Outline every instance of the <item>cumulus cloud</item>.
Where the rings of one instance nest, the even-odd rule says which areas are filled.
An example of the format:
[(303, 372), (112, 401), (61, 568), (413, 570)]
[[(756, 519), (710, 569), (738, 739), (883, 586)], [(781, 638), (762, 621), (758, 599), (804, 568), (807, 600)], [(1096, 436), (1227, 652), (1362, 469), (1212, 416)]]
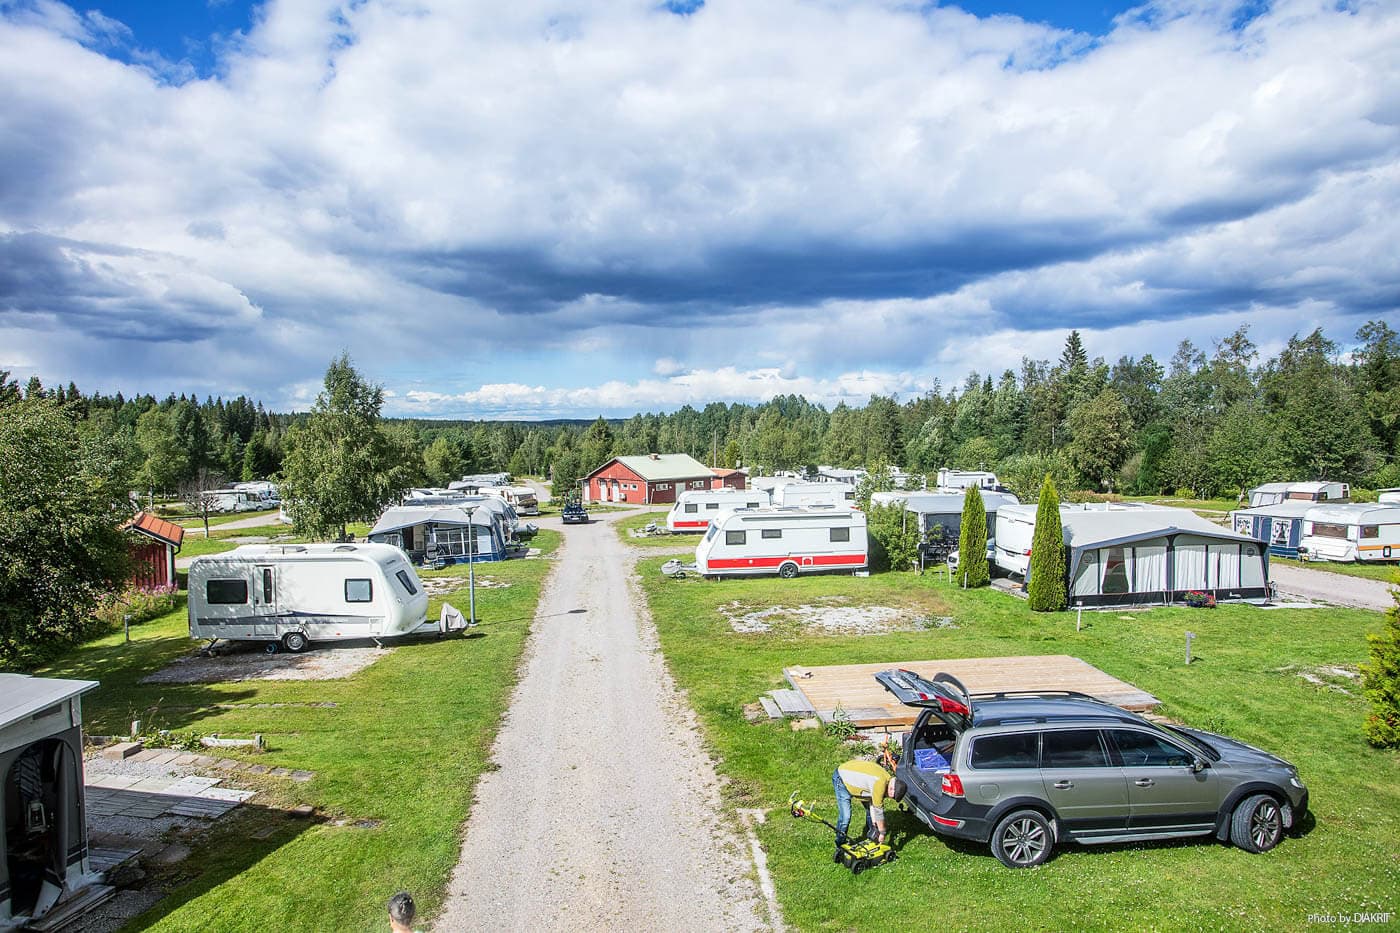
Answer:
[[(214, 74), (200, 78), (147, 52), (122, 23), (48, 0), (0, 6), (0, 163), (0, 327), (14, 338), (10, 353), (50, 377), (160, 391), (148, 363), (161, 361), (159, 375), (296, 405), (329, 356), (344, 347), (408, 409), (561, 414), (610, 407), (761, 397), (807, 384), (813, 397), (840, 398), (864, 381), (904, 393), (977, 365), (998, 369), (1076, 327), (1130, 353), (1135, 336), (1200, 333), (1213, 322), (1267, 316), (1274, 331), (1319, 322), (1336, 338), (1400, 305), (1396, 209), (1400, 196), (1400, 13), (1393, 3), (1280, 0), (1240, 17), (1236, 4), (1158, 0), (1121, 16), (1107, 36), (1089, 37), (1005, 16), (980, 19), (955, 8), (874, 0), (845, 4), (727, 0), (668, 6), (649, 1), (521, 0), (515, 4), (266, 2), (247, 32), (223, 43)], [(488, 361), (494, 376), (461, 389), (463, 361)]]

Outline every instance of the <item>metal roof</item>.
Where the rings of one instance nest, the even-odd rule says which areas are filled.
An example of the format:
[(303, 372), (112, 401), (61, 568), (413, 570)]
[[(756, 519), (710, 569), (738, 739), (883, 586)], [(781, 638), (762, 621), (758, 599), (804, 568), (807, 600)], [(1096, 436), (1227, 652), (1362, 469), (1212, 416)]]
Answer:
[(138, 532), (172, 546), (177, 550), (181, 547), (185, 531), (182, 526), (157, 517), (151, 513), (143, 511), (139, 513), (123, 526), (127, 529)]
[(594, 475), (615, 461), (623, 465), (648, 482), (702, 479), (710, 479), (714, 475), (710, 469), (688, 454), (649, 454), (651, 455), (623, 456), (614, 458), (593, 471), (590, 476)]
[(1235, 510), (1230, 515), (1271, 517), (1296, 519), (1305, 517), (1307, 513), (1319, 507), (1317, 502), (1305, 500), (1286, 500), (1273, 504)]
[(20, 674), (0, 673), (0, 728), (6, 727), (51, 706), (87, 692), (98, 687), (98, 682), (34, 677)]
[(1185, 509), (1169, 508), (1130, 509), (1102, 511), (1062, 510), (1061, 519), (1067, 544), (1074, 549), (1081, 550), (1183, 533), (1197, 536), (1258, 544), (1257, 540), (1228, 530)]

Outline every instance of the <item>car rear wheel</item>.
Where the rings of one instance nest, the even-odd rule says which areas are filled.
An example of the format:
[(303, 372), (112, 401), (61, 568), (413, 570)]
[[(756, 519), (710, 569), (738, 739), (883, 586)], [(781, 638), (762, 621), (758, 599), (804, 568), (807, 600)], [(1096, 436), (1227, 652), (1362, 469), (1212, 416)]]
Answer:
[(1237, 806), (1232, 816), (1230, 838), (1232, 843), (1243, 850), (1253, 853), (1261, 853), (1271, 850), (1281, 841), (1283, 833), (1283, 811), (1276, 799), (1266, 793), (1249, 796)]
[(797, 577), (799, 572), (798, 566), (793, 563), (789, 562), (781, 565), (779, 569), (779, 576), (784, 579), (792, 579)]
[(1012, 868), (1027, 868), (1041, 864), (1050, 856), (1053, 846), (1053, 833), (1049, 820), (1042, 814), (1032, 809), (1012, 812), (998, 823), (991, 840), (991, 848), (993, 853), (1003, 865)]

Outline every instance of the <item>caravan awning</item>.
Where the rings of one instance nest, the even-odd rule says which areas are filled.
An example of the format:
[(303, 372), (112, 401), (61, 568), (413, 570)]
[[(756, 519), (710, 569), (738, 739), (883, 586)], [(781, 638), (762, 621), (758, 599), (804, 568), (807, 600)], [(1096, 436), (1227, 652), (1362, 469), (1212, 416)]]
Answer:
[(99, 682), (35, 677), (10, 673), (0, 673), (0, 729), (40, 711), (97, 688)]
[(464, 508), (452, 507), (398, 506), (386, 510), (371, 530), (370, 535), (378, 535), (424, 524), (453, 525), (465, 526), (469, 524), (491, 526), (493, 512), (487, 508), (479, 507), (470, 516)]

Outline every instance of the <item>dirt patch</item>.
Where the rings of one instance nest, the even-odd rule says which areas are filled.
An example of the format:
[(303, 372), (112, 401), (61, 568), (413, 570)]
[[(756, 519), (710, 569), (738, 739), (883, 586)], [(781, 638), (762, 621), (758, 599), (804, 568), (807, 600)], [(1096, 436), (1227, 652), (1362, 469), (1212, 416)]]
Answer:
[(219, 683), (258, 680), (282, 681), (287, 680), (328, 680), (349, 677), (391, 653), (394, 649), (371, 646), (359, 647), (327, 647), (296, 654), (285, 653), (267, 654), (259, 644), (229, 645), (224, 652), (207, 656), (198, 651), (182, 656), (163, 669), (143, 678), (142, 683)]
[[(461, 591), (467, 591), (469, 584), (469, 579), (455, 576), (427, 577), (420, 578), (425, 592), (431, 597), (436, 596), (446, 596)], [(482, 589), (510, 588), (513, 584), (478, 574), (475, 580), (475, 588)]]
[(911, 608), (866, 605), (852, 606), (848, 597), (835, 596), (796, 606), (775, 606), (757, 609), (738, 601), (719, 606), (719, 611), (734, 632), (742, 634), (767, 633), (779, 628), (829, 634), (875, 634), (916, 629), (957, 628), (950, 617), (935, 617)]
[(1277, 669), (1279, 673), (1294, 674), (1311, 685), (1351, 696), (1358, 696), (1355, 688), (1359, 687), (1360, 675), (1358, 668), (1346, 666), (1331, 666), (1327, 665), (1306, 667), (1294, 665)]

